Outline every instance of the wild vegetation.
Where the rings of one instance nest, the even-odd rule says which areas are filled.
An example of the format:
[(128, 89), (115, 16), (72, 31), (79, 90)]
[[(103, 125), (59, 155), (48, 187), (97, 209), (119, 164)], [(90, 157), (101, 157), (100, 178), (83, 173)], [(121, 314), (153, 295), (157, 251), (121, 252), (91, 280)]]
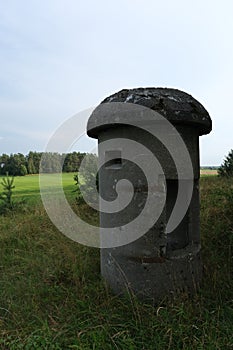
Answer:
[[(204, 275), (201, 289), (191, 298), (184, 294), (175, 300), (154, 306), (141, 302), (130, 292), (122, 298), (113, 295), (100, 276), (99, 255), (98, 249), (81, 246), (62, 235), (51, 223), (41, 203), (38, 188), (38, 175), (15, 179), (14, 200), (19, 200), (25, 196), (27, 200), (24, 206), (19, 209), (0, 216), (0, 349), (24, 349), (28, 350), (49, 349), (77, 349), (84, 350), (97, 349), (101, 350), (124, 349), (156, 350), (193, 349), (233, 349), (233, 182), (229, 179), (223, 179), (216, 176), (208, 176), (201, 178), (200, 186), (201, 194), (201, 232)], [(79, 210), (92, 224), (97, 224), (97, 217), (84, 204), (77, 207), (75, 199), (73, 174), (64, 174), (63, 184), (67, 197), (75, 210)]]

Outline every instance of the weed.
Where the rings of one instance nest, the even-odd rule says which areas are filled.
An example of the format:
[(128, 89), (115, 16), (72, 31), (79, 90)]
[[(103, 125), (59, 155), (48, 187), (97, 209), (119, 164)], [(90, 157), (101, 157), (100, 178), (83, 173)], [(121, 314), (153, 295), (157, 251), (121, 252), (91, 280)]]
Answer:
[[(130, 293), (121, 298), (112, 294), (100, 275), (99, 249), (85, 247), (71, 241), (60, 233), (51, 223), (35, 191), (34, 192), (32, 205), (24, 211), (16, 211), (14, 215), (0, 216), (0, 349), (6, 350), (29, 349), (39, 349), (118, 350), (138, 349), (142, 350), (233, 349), (233, 262), (232, 229), (233, 225), (232, 202), (232, 182), (213, 176), (201, 178), (201, 222), (202, 256), (204, 267), (204, 275), (201, 290), (191, 299), (182, 296), (167, 304), (154, 306), (140, 302)], [(86, 206), (77, 208), (84, 216), (88, 214), (92, 223), (98, 224), (97, 217), (90, 215)], [(70, 196), (70, 203), (76, 202), (74, 197)], [(68, 180), (66, 189), (72, 190)]]

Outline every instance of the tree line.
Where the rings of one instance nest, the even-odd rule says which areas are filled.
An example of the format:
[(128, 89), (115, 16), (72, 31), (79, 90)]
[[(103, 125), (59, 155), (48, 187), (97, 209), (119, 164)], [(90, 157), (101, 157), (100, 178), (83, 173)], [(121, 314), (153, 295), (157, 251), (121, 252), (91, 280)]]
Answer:
[(77, 172), (84, 157), (86, 153), (75, 152), (64, 154), (54, 153), (32, 152), (32, 151), (25, 155), (20, 153), (7, 155), (8, 154), (2, 154), (0, 157), (0, 175), (4, 175), (8, 174), (11, 176), (22, 176), (30, 174), (37, 174), (41, 171), (46, 173), (69, 172)]

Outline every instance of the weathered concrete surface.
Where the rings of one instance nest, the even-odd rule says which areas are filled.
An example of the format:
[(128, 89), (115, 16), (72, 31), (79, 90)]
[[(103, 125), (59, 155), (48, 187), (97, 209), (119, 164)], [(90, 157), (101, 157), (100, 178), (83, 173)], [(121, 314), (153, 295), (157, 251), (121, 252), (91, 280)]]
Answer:
[[(132, 139), (144, 145), (151, 150), (161, 164), (166, 178), (167, 194), (165, 207), (157, 222), (147, 233), (137, 240), (131, 243), (120, 247), (101, 250), (101, 273), (115, 293), (122, 294), (128, 289), (140, 297), (146, 299), (151, 299), (156, 303), (160, 302), (163, 298), (173, 296), (184, 291), (191, 294), (197, 290), (202, 278), (202, 267), (200, 255), (199, 212), (199, 176), (200, 172), (199, 159), (199, 136), (211, 131), (211, 120), (208, 113), (202, 105), (191, 96), (181, 91), (174, 89), (152, 88), (138, 88), (140, 89), (123, 90), (106, 98), (95, 110), (88, 121), (87, 131), (89, 136), (98, 138), (99, 143), (116, 138), (125, 138)], [(165, 229), (176, 200), (178, 186), (177, 169), (171, 156), (162, 143), (143, 130), (124, 124), (125, 120), (150, 125), (151, 128), (158, 128), (160, 123), (151, 116), (150, 109), (160, 113), (172, 123), (180, 134), (189, 152), (194, 174), (194, 182), (192, 198), (187, 212), (182, 221), (174, 231), (166, 234)], [(99, 187), (100, 195), (106, 200), (112, 201), (116, 196), (115, 185), (120, 179), (126, 178), (133, 184), (135, 192), (132, 201), (128, 207), (118, 213), (108, 214), (101, 212), (100, 221), (102, 227), (111, 227), (124, 225), (140, 214), (140, 209), (146, 201), (147, 195), (147, 183), (142, 171), (131, 162), (119, 158), (115, 165), (100, 168), (99, 176)], [(111, 109), (111, 105), (115, 102), (126, 103), (123, 113), (115, 108)], [(175, 139), (175, 134), (171, 130), (168, 135), (171, 140)], [(138, 110), (134, 105), (145, 107)], [(189, 187), (189, 179), (185, 179), (186, 183)], [(107, 103), (106, 108), (100, 107)], [(99, 157), (105, 157), (101, 153)], [(185, 172), (186, 163), (183, 167)]]
[[(124, 89), (104, 99), (101, 103), (108, 103), (115, 102), (132, 103), (144, 106), (158, 112), (170, 121), (176, 125), (180, 124), (185, 125), (189, 125), (198, 129), (199, 135), (208, 134), (212, 128), (212, 123), (209, 115), (205, 108), (194, 98), (190, 95), (180, 90), (169, 88), (137, 88), (135, 89)], [(98, 126), (102, 126), (106, 124), (110, 125), (116, 122), (114, 115), (98, 115), (94, 112), (88, 121), (87, 132), (90, 137), (98, 137)], [(147, 115), (145, 111), (144, 120), (147, 121)]]

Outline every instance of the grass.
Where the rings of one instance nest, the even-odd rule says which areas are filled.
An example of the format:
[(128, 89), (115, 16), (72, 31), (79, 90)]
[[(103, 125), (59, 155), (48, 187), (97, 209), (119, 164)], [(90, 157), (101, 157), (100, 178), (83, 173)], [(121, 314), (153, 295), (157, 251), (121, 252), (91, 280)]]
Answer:
[[(19, 198), (27, 192), (33, 199), (31, 206), (27, 206), (22, 210), (0, 217), (0, 349), (50, 349), (110, 350), (115, 349), (165, 350), (184, 349), (233, 349), (233, 185), (232, 181), (222, 180), (214, 176), (201, 177), (201, 229), (204, 276), (201, 289), (191, 300), (184, 295), (167, 304), (162, 304), (155, 307), (140, 302), (132, 295), (126, 295), (123, 299), (113, 295), (100, 276), (99, 249), (85, 247), (71, 241), (60, 233), (49, 220), (40, 202), (34, 177), (16, 178), (16, 194)], [(69, 193), (73, 187), (71, 179), (68, 175), (64, 182), (65, 191)], [(92, 220), (97, 221), (96, 217), (92, 215)], [(84, 212), (88, 215), (85, 207)]]
[[(15, 177), (15, 188), (14, 195), (16, 199), (19, 198), (23, 198), (30, 197), (35, 199), (39, 199), (40, 197), (39, 186), (39, 176), (37, 173), (36, 175), (32, 175), (19, 177)], [(63, 173), (62, 176), (64, 191), (65, 189), (66, 193), (71, 193), (74, 188), (74, 181), (73, 179), (74, 173)], [(48, 174), (44, 175), (41, 175), (46, 177), (48, 184), (52, 184), (53, 180), (56, 176), (56, 174)]]
[[(39, 185), (39, 175), (37, 174), (35, 175), (31, 175), (19, 177), (15, 177), (15, 182), (14, 180), (15, 186), (14, 196), (15, 200), (24, 198), (34, 200), (39, 200), (40, 198)], [(62, 176), (63, 181), (63, 185), (66, 195), (70, 196), (71, 195), (73, 190), (74, 190), (74, 182), (73, 178), (75, 173), (63, 173)], [(208, 170), (201, 170), (201, 176), (204, 177), (202, 176), (217, 175), (216, 170), (210, 170), (206, 169)], [(48, 174), (50, 175), (45, 175), (49, 185), (50, 184), (51, 184), (56, 176), (56, 174)]]

